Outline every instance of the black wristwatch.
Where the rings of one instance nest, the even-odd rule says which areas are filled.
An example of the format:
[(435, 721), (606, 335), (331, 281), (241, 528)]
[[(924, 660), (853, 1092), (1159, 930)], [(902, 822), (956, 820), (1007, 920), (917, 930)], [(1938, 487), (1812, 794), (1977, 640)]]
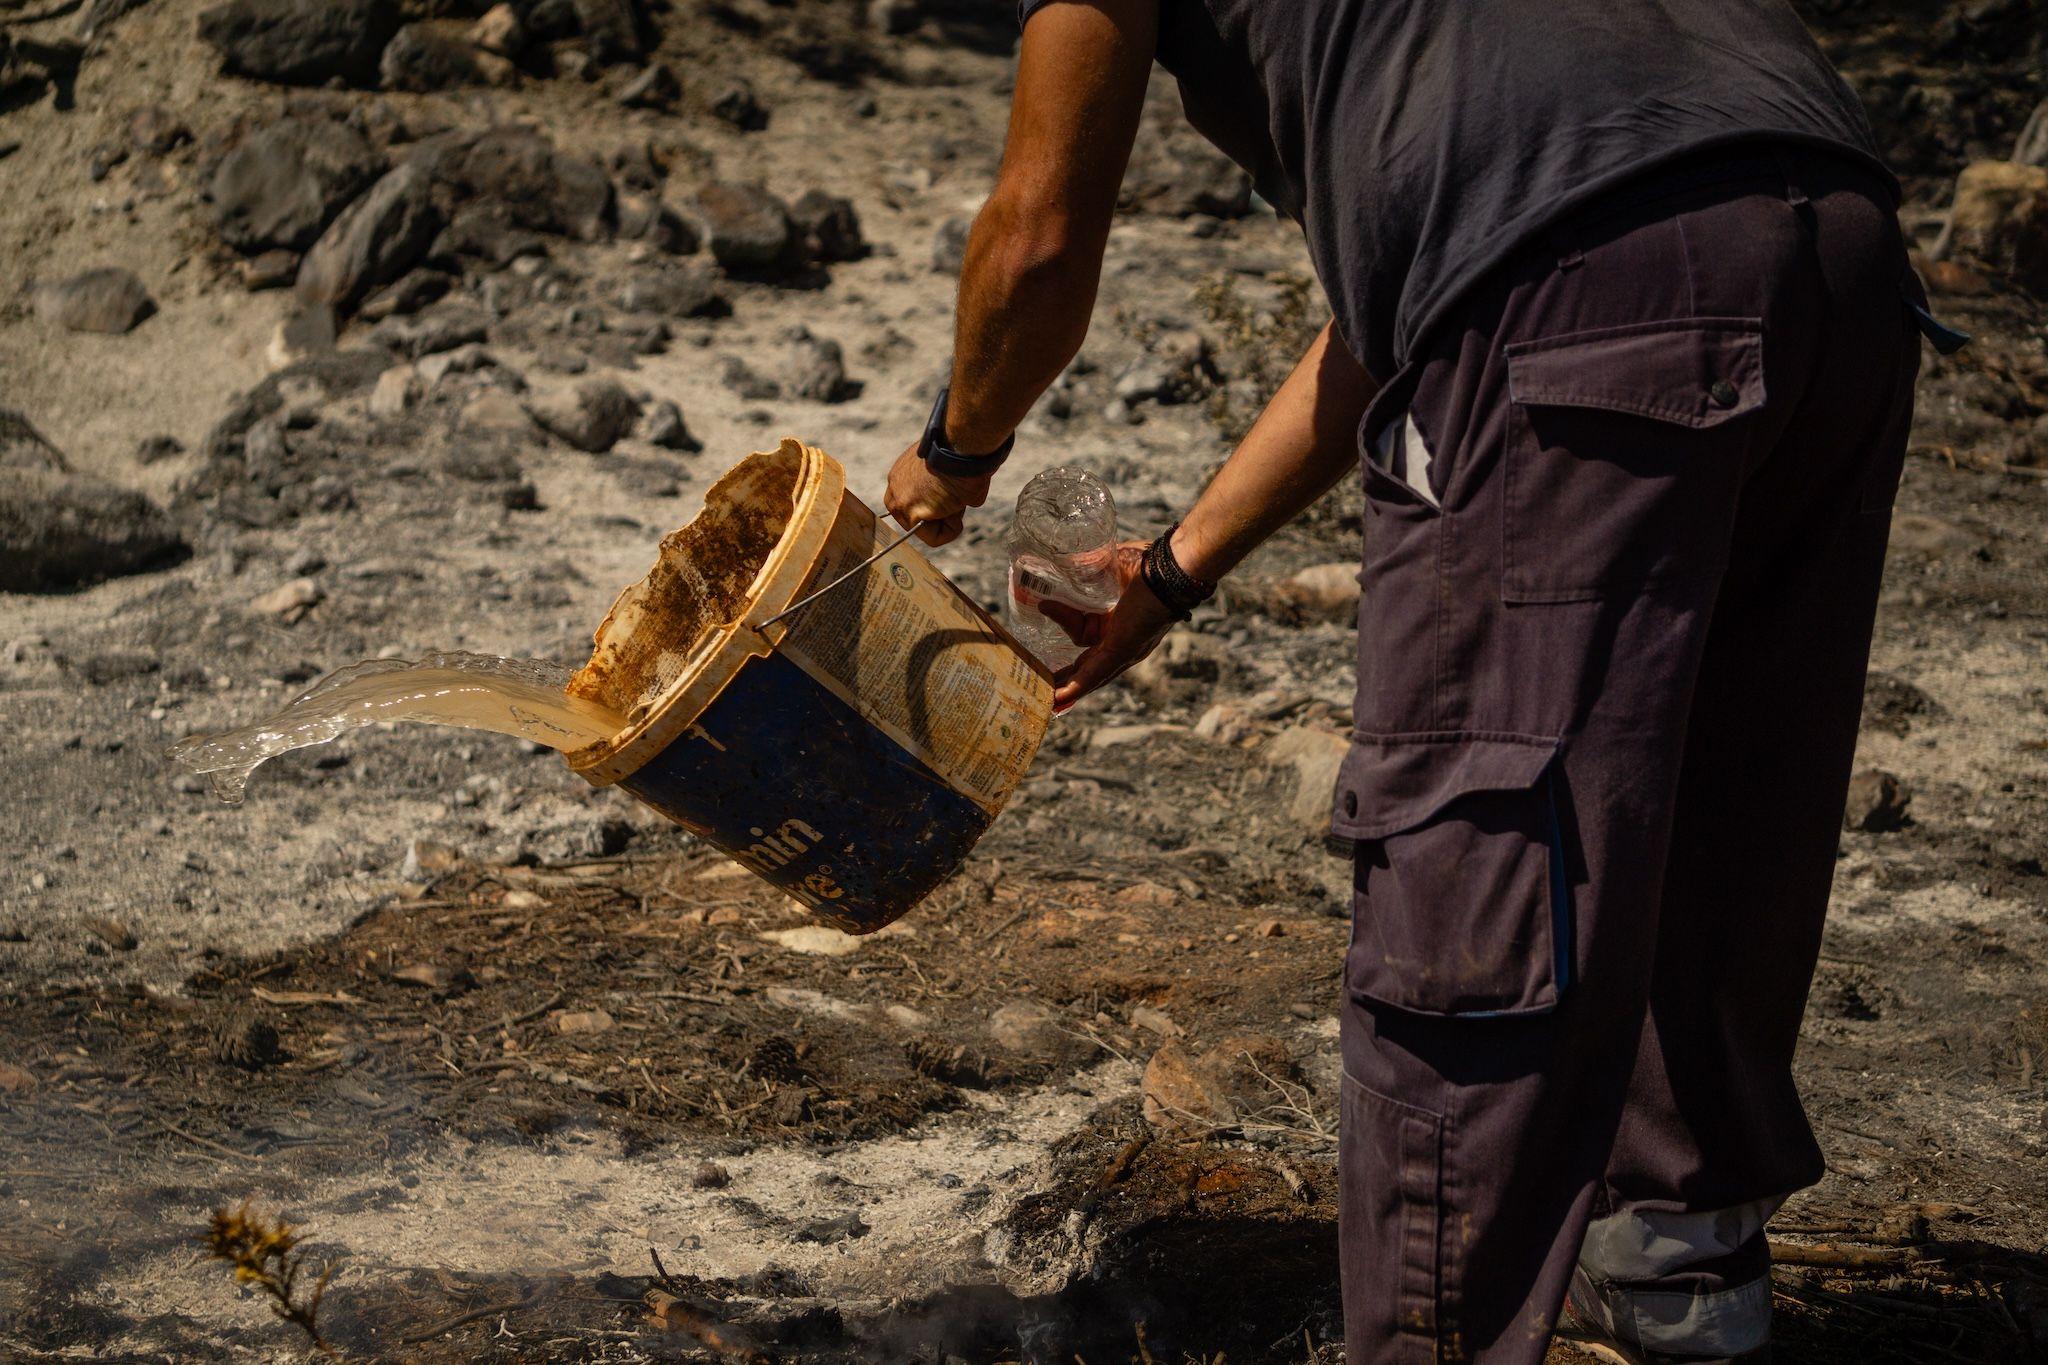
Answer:
[(984, 455), (969, 455), (956, 450), (946, 443), (945, 428), (950, 389), (948, 384), (940, 389), (917, 449), (920, 458), (932, 473), (960, 478), (976, 478), (994, 474), (1009, 456), (1015, 444), (1014, 432), (994, 451)]

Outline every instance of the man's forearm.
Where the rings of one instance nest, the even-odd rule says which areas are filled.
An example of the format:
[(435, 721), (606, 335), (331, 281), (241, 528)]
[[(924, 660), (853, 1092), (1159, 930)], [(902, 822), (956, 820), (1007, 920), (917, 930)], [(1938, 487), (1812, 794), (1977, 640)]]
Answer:
[(1184, 519), (1172, 542), (1176, 560), (1191, 574), (1205, 582), (1216, 583), (1271, 534), (1308, 507), (1357, 464), (1357, 426), (1378, 387), (1336, 337), (1333, 326), (1326, 326), (1270, 401), (1259, 419)]
[(959, 293), (948, 439), (956, 448), (974, 453), (992, 449), (1005, 439), (1078, 351), (1087, 329), (1099, 282), (1101, 243), (1077, 240), (1072, 228), (1038, 206), (1014, 204), (999, 194), (986, 203), (970, 234)]

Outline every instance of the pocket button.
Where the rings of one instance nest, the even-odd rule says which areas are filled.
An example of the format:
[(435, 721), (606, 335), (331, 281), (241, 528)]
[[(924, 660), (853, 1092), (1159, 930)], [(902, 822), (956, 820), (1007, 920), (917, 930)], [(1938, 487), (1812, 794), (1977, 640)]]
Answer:
[(1714, 380), (1709, 388), (1708, 395), (1715, 405), (1722, 408), (1732, 407), (1738, 402), (1740, 395), (1735, 385), (1725, 378)]

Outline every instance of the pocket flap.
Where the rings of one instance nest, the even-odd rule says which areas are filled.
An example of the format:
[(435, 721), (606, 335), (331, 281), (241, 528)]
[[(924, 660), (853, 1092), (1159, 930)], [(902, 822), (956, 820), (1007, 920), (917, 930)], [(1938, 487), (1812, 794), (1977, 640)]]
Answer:
[(1558, 750), (1557, 738), (1460, 731), (1393, 735), (1354, 735), (1353, 746), (1340, 767), (1331, 831), (1349, 839), (1378, 839), (1418, 826), (1456, 799), (1476, 792), (1525, 790), (1536, 785)]
[(1505, 347), (1511, 400), (1521, 405), (1589, 408), (1632, 414), (1698, 429), (1712, 427), (1760, 408), (1765, 402), (1762, 319), (1753, 318), (1702, 318), (1641, 323), (1514, 343)]

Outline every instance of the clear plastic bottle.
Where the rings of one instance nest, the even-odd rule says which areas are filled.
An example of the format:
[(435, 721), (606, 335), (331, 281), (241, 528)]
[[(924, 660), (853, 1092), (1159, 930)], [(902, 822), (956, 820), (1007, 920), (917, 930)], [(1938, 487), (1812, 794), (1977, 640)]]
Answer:
[(1063, 628), (1041, 611), (1041, 604), (1051, 600), (1090, 614), (1102, 614), (1114, 607), (1121, 592), (1115, 568), (1117, 539), (1115, 510), (1109, 490), (1097, 477), (1077, 467), (1058, 466), (1035, 475), (1019, 493), (1009, 539), (1007, 622), (1015, 638), (1050, 669), (1063, 668), (1083, 652)]

